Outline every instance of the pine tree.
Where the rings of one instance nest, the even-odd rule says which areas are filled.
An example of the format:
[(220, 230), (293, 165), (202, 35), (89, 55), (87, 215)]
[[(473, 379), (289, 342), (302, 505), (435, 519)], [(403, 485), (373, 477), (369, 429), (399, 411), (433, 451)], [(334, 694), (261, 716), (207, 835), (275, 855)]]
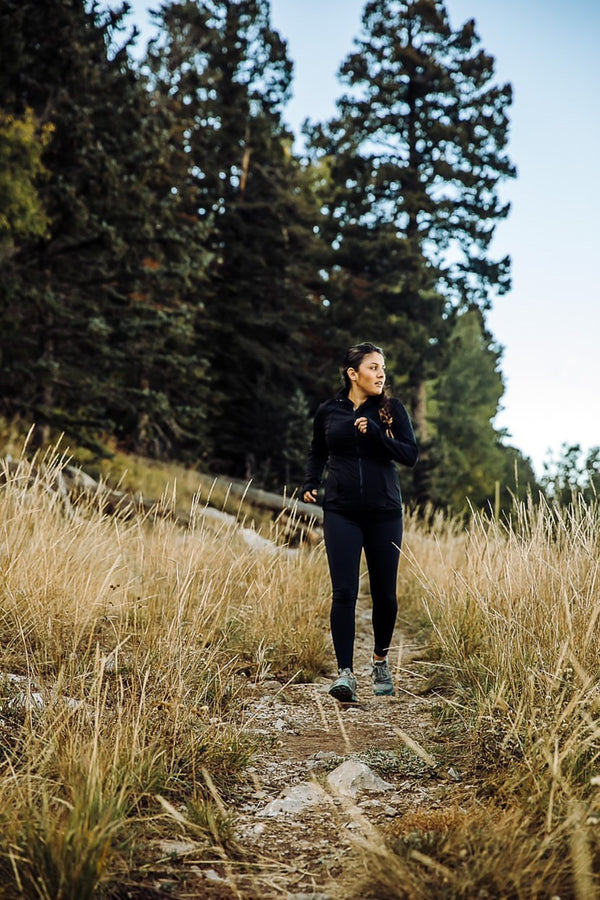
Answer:
[(197, 210), (210, 227), (209, 248), (212, 252), (203, 336), (209, 345), (210, 372), (213, 386), (210, 407), (214, 452), (212, 463), (217, 470), (281, 485), (286, 466), (281, 440), (294, 390), (311, 378), (304, 368), (306, 335), (320, 312), (316, 239), (313, 230), (320, 216), (309, 178), (291, 151), (291, 137), (282, 125), (281, 112), (289, 94), (291, 67), (284, 42), (271, 27), (267, 0), (205, 0), (164, 5), (159, 14), (162, 38), (150, 50), (148, 62), (156, 90), (185, 125), (182, 134), (189, 161), (189, 187), (194, 196), (190, 209)]
[(549, 453), (544, 463), (544, 471), (541, 481), (544, 488), (551, 500), (562, 505), (567, 505), (581, 497), (588, 503), (596, 502), (600, 494), (600, 446), (591, 447), (586, 451), (578, 444), (571, 444), (564, 442), (558, 454)]
[(485, 329), (481, 312), (474, 308), (457, 317), (449, 342), (449, 363), (435, 384), (433, 421), (435, 429), (432, 453), (435, 465), (432, 473), (430, 488), (432, 502), (458, 510), (464, 509), (466, 501), (477, 507), (494, 498), (495, 482), (501, 483), (505, 471), (504, 454), (500, 444), (500, 433), (495, 430), (493, 423), (504, 388), (499, 366), (500, 352)]
[(362, 34), (339, 72), (349, 91), (338, 101), (338, 116), (324, 126), (310, 129), (313, 153), (329, 160), (332, 190), (328, 200), (329, 238), (335, 251), (331, 297), (333, 321), (335, 305), (348, 307), (339, 314), (358, 324), (361, 336), (387, 334), (386, 345), (407, 377), (412, 408), (421, 441), (427, 441), (426, 384), (443, 366), (453, 310), (468, 307), (488, 308), (494, 295), (509, 288), (509, 259), (493, 260), (488, 251), (496, 223), (508, 214), (508, 204), (502, 204), (497, 193), (500, 180), (514, 176), (514, 169), (505, 153), (508, 131), (507, 111), (511, 101), (511, 87), (494, 85), (494, 60), (481, 49), (473, 20), (453, 31), (442, 0), (370, 0), (364, 8)]
[(530, 494), (536, 496), (539, 489), (531, 463), (518, 449), (506, 444), (507, 434), (493, 424), (504, 388), (500, 367), (501, 350), (486, 329), (482, 311), (471, 309), (457, 316), (449, 341), (449, 363), (431, 386), (431, 452), (430, 499), (434, 505), (448, 508), (455, 512), (465, 512), (467, 507), (510, 512), (515, 499), (522, 500)]
[(138, 449), (156, 451), (172, 444), (200, 421), (201, 397), (197, 396), (196, 360), (189, 355), (195, 332), (198, 274), (189, 275), (189, 255), (198, 250), (194, 264), (201, 271), (203, 230), (199, 220), (180, 220), (171, 168), (168, 131), (143, 82), (133, 69), (125, 47), (115, 43), (123, 22), (123, 11), (103, 14), (95, 2), (89, 10), (83, 0), (37, 2), (0, 0), (0, 105), (7, 114), (22, 115), (29, 106), (43, 124), (50, 123), (54, 132), (42, 159), (49, 175), (39, 194), (51, 223), (47, 238), (25, 242), (11, 260), (1, 291), (2, 355), (0, 390), (4, 414), (22, 412), (42, 424), (58, 426), (80, 441), (94, 442), (94, 435), (113, 431)]
[(506, 435), (502, 435), (502, 441), (501, 448), (504, 460), (504, 469), (499, 487), (499, 501), (501, 510), (505, 515), (510, 516), (514, 508), (515, 500), (523, 502), (529, 498), (538, 499), (541, 489), (530, 458), (525, 455), (517, 448), (506, 443)]
[(312, 418), (310, 414), (310, 408), (304, 393), (300, 388), (296, 388), (289, 405), (286, 426), (283, 438), (283, 458), (285, 462), (285, 484), (292, 487), (300, 484), (305, 470), (307, 448), (310, 443), (312, 432)]

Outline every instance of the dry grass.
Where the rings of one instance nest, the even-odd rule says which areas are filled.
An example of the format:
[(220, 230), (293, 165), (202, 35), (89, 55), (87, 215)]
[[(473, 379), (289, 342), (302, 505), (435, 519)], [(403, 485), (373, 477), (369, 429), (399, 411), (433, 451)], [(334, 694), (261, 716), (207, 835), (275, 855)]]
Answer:
[(430, 815), (415, 815), (398, 823), (398, 833), (391, 833), (384, 843), (381, 838), (365, 842), (362, 849), (368, 875), (359, 876), (359, 887), (355, 896), (369, 900), (418, 900), (435, 897), (441, 900), (472, 900), (476, 898), (547, 898), (554, 896), (568, 898), (594, 897), (594, 894), (575, 894), (568, 848), (563, 840), (538, 835), (537, 822), (515, 807), (479, 806), (468, 811), (453, 808)]
[(49, 456), (34, 468), (23, 460), (18, 472), (6, 473), (0, 491), (0, 814), (4, 841), (0, 856), (0, 893), (6, 897), (87, 898), (116, 873), (139, 861), (159, 837), (187, 834), (211, 851), (236, 852), (227, 800), (253, 749), (242, 730), (244, 690), (248, 680), (273, 675), (310, 678), (323, 669), (327, 648), (324, 620), (327, 590), (325, 563), (321, 551), (273, 552), (249, 549), (234, 522), (205, 520), (197, 496), (190, 511), (191, 525), (186, 530), (165, 519), (105, 517), (93, 508), (67, 506), (52, 487), (60, 458)]
[(600, 692), (597, 679), (600, 650), (600, 509), (580, 503), (568, 508), (554, 508), (543, 502), (516, 506), (512, 522), (503, 524), (478, 516), (464, 529), (456, 522), (425, 524), (414, 519), (408, 523), (402, 588), (413, 624), (429, 623), (430, 659), (424, 663), (429, 690), (439, 692), (440, 728), (468, 747), (469, 776), (479, 788), (457, 817), (447, 811), (449, 821), (413, 823), (414, 828), (398, 824), (393, 837), (363, 850), (370, 877), (360, 882), (361, 896), (384, 898), (469, 897), (574, 897), (578, 900), (597, 896), (600, 859)]
[(528, 743), (536, 740), (536, 722), (546, 733), (551, 720), (564, 732), (564, 722), (584, 703), (594, 703), (600, 643), (598, 591), (600, 572), (600, 525), (598, 508), (583, 505), (561, 509), (543, 504), (517, 507), (514, 521), (507, 526), (479, 517), (461, 534), (451, 530), (448, 535), (427, 534), (414, 529), (406, 549), (409, 577), (418, 582), (424, 607), (445, 666), (453, 671), (455, 684), (462, 685), (476, 701), (477, 716), (482, 720), (504, 716), (515, 733), (528, 736)]
[[(243, 730), (243, 702), (248, 681), (272, 676), (312, 678), (330, 657), (326, 623), (329, 584), (323, 552), (302, 547), (298, 553), (250, 549), (232, 520), (207, 519), (202, 513), (206, 492), (188, 493), (190, 526), (184, 529), (168, 519), (105, 517), (95, 508), (68, 507), (52, 488), (54, 470), (62, 461), (50, 455), (40, 477), (24, 461), (0, 486), (0, 819), (4, 840), (0, 853), (0, 896), (18, 898), (84, 898), (98, 895), (160, 855), (155, 845), (162, 838), (187, 836), (203, 852), (224, 858), (239, 854), (231, 808), (236, 783), (253, 750)], [(384, 836), (371, 834), (360, 849), (364, 870), (357, 873), (356, 895), (365, 898), (586, 898), (597, 896), (600, 855), (600, 697), (596, 682), (599, 653), (600, 515), (597, 507), (554, 508), (543, 503), (517, 506), (509, 525), (476, 516), (468, 527), (457, 521), (408, 519), (401, 576), (404, 615), (415, 629), (427, 629), (429, 656), (420, 663), (437, 698), (440, 736), (452, 737), (473, 790), (449, 786), (445, 806), (408, 810)]]

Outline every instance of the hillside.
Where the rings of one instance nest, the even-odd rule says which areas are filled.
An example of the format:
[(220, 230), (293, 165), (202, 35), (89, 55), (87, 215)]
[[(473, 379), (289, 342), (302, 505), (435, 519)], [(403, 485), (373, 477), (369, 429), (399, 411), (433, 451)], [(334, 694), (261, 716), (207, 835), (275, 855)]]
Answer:
[(0, 747), (1, 895), (8, 897), (127, 897), (286, 898), (571, 897), (594, 897), (599, 860), (598, 735), (598, 509), (590, 505), (560, 509), (532, 503), (516, 508), (510, 525), (476, 518), (467, 528), (438, 516), (428, 523), (408, 518), (400, 587), (402, 617), (393, 654), (398, 690), (393, 698), (373, 698), (368, 681), (369, 608), (363, 596), (359, 614), (359, 703), (341, 706), (326, 693), (333, 666), (327, 627), (329, 583), (323, 548), (273, 526), (256, 527), (208, 504), (203, 488), (192, 497), (184, 517), (165, 513), (165, 505), (107, 510), (93, 495), (74, 497), (56, 489), (66, 460), (50, 455), (43, 461), (6, 464), (0, 488), (2, 602)]

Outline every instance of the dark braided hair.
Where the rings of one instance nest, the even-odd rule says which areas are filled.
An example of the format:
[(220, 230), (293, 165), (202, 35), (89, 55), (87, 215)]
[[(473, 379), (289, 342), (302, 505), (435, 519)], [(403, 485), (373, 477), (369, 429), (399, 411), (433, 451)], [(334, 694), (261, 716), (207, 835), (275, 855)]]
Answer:
[[(370, 342), (363, 342), (349, 348), (346, 353), (344, 359), (341, 372), (345, 390), (349, 391), (352, 383), (348, 375), (348, 369), (352, 368), (357, 371), (364, 357), (371, 353), (379, 353), (385, 361), (385, 354), (381, 348)], [(391, 410), (391, 398), (387, 393), (385, 387), (381, 395), (378, 399), (379, 411), (380, 418), (386, 429), (386, 434), (392, 438), (391, 427), (393, 420)]]

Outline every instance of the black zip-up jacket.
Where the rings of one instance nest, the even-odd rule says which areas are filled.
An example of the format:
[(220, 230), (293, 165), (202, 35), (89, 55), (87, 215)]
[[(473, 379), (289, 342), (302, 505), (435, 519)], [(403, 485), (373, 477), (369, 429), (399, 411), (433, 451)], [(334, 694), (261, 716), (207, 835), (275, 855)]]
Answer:
[[(377, 510), (388, 511), (402, 509), (402, 500), (396, 462), (412, 467), (417, 463), (418, 451), (412, 425), (403, 404), (397, 398), (392, 398), (390, 410), (392, 421), (387, 427), (393, 436), (389, 436), (379, 414), (379, 397), (369, 397), (356, 411), (345, 390), (341, 390), (336, 397), (325, 402), (318, 408), (314, 421), (314, 432), (301, 494), (319, 488), (324, 468), (328, 467), (323, 506), (324, 510), (343, 511)], [(367, 433), (362, 434), (354, 423), (359, 417), (368, 417)]]

